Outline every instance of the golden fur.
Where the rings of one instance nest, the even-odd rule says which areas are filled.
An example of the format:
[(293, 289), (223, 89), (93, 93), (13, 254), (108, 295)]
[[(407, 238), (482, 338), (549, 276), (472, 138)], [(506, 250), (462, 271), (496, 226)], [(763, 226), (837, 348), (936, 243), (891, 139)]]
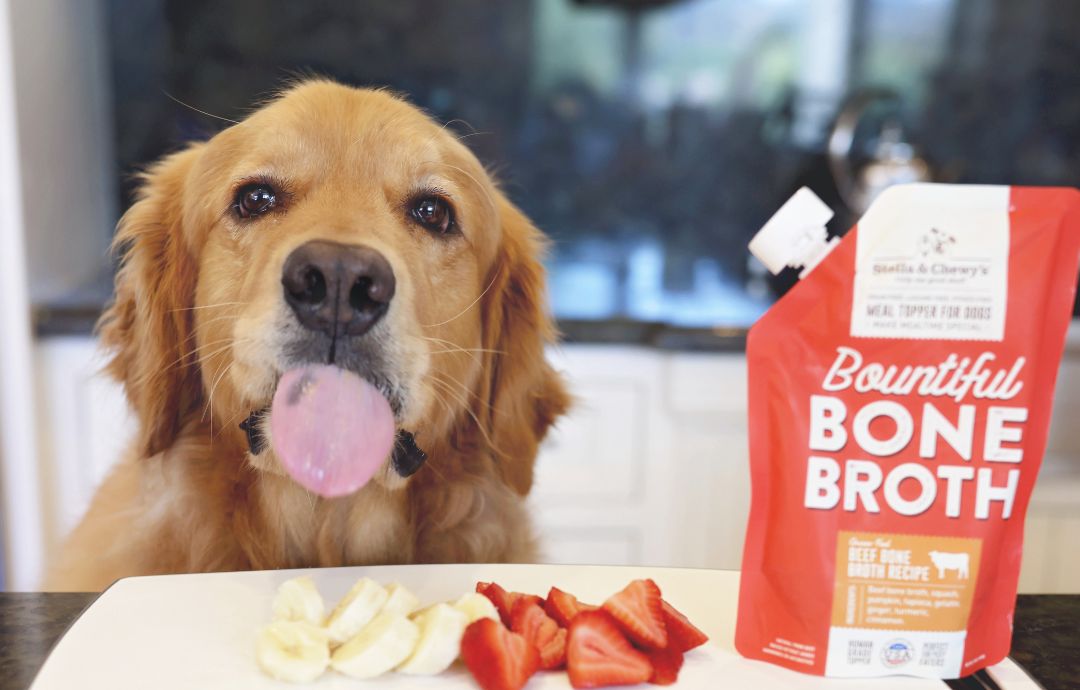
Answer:
[[(323, 80), (297, 85), (232, 128), (163, 159), (145, 173), (139, 198), (120, 221), (115, 243), (122, 258), (114, 302), (100, 322), (102, 340), (113, 356), (108, 371), (122, 383), (139, 423), (132, 453), (109, 476), (47, 576), (46, 589), (101, 590), (119, 577), (146, 574), (418, 562), (528, 561), (536, 557), (536, 543), (523, 502), (531, 487), (538, 444), (568, 403), (562, 382), (543, 358), (554, 331), (544, 308), (543, 236), (494, 186), (478, 161), (457, 139), (413, 107), (386, 92), (348, 88)], [(269, 405), (278, 376), (291, 365), (282, 353), (282, 334), (293, 328), (281, 295), (281, 264), (291, 250), (312, 238), (366, 244), (385, 254), (397, 277), (397, 291), (382, 328), (387, 366), (406, 395), (396, 422), (415, 433), (430, 460), (415, 476), (402, 480), (386, 463), (373, 480), (352, 496), (321, 500), (286, 477), (271, 449), (252, 457), (238, 423), (252, 411)], [(461, 217), (462, 237), (437, 238), (408, 223), (399, 201), (419, 184), (444, 189)], [(287, 210), (243, 224), (226, 211), (238, 185), (259, 175), (288, 181)]]

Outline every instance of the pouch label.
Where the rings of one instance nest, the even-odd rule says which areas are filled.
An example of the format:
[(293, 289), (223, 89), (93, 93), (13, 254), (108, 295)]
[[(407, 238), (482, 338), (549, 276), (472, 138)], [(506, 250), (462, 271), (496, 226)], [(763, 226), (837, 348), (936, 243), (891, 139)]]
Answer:
[(834, 626), (877, 628), (895, 630), (958, 631), (966, 628), (978, 573), (981, 547), (979, 539), (854, 532), (840, 532), (838, 536), (836, 580), (832, 620)]
[(916, 205), (903, 203), (913, 196), (890, 195), (887, 190), (858, 224), (855, 273), (850, 334), (857, 337), (999, 341), (1003, 340), (1007, 301), (1009, 233), (1009, 187), (973, 186), (960, 196), (940, 186), (928, 185), (919, 194), (941, 196)]
[(953, 667), (959, 665), (980, 564), (981, 540), (968, 538), (841, 531), (837, 534), (836, 575), (830, 635), (829, 675), (846, 675), (860, 668), (881, 672), (918, 672), (904, 667)]

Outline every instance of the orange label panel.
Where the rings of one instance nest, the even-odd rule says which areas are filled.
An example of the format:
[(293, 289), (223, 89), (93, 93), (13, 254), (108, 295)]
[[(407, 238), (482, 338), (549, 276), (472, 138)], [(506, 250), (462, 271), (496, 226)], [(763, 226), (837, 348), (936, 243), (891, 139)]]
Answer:
[(832, 614), (832, 626), (883, 629), (931, 631), (957, 631), (966, 629), (980, 561), (981, 540), (976, 539), (841, 531), (837, 537), (836, 580)]

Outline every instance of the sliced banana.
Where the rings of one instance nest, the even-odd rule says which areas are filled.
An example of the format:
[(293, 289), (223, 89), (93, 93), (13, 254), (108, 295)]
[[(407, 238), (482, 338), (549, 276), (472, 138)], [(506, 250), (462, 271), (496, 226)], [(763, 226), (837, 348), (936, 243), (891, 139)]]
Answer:
[(468, 622), (466, 614), (447, 604), (439, 603), (426, 609), (412, 618), (420, 630), (420, 636), (413, 653), (396, 669), (402, 673), (416, 675), (431, 675), (443, 672), (457, 657), (460, 650), (461, 639)]
[(328, 618), (325, 625), (331, 641), (336, 644), (344, 643), (359, 633), (378, 613), (388, 598), (387, 590), (369, 578), (360, 578), (337, 605)]
[(498, 612), (492, 601), (482, 594), (475, 592), (468, 592), (459, 598), (452, 606), (466, 615), (469, 624), (483, 618), (488, 618), (499, 621), (500, 617)]
[(398, 583), (392, 583), (387, 587), (388, 597), (382, 608), (382, 612), (395, 613), (408, 616), (415, 612), (420, 607), (420, 601), (416, 596), (402, 585)]
[(331, 664), (334, 669), (349, 676), (361, 679), (372, 678), (391, 670), (411, 655), (420, 637), (420, 628), (403, 614), (382, 612), (375, 617), (361, 632), (338, 648), (332, 655)]
[(324, 602), (312, 579), (306, 575), (287, 580), (279, 586), (272, 603), (272, 615), (275, 620), (290, 620), (303, 621), (317, 626), (322, 624), (324, 613)]
[(325, 671), (330, 661), (329, 640), (323, 629), (303, 621), (277, 620), (260, 629), (256, 641), (256, 656), (259, 666), (269, 675), (280, 680), (298, 683), (312, 682)]

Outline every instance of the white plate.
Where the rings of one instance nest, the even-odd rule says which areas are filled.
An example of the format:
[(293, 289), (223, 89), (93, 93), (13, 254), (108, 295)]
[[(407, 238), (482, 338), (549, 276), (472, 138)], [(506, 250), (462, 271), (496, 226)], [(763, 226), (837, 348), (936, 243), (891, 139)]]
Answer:
[[(651, 577), (659, 584), (664, 596), (710, 636), (712, 642), (688, 654), (676, 688), (749, 688), (921, 690), (946, 688), (942, 682), (900, 677), (871, 680), (842, 680), (808, 676), (738, 656), (733, 645), (739, 573), (726, 571), (633, 567), (476, 564), (366, 567), (203, 574), (131, 578), (119, 581), (107, 591), (75, 622), (50, 654), (31, 690), (68, 690), (72, 688), (119, 690), (152, 688), (156, 690), (292, 688), (301, 687), (272, 680), (260, 672), (254, 660), (255, 629), (269, 621), (272, 596), (280, 582), (303, 573), (312, 576), (330, 607), (362, 575), (385, 584), (400, 582), (418, 595), (424, 604), (453, 599), (474, 588), (476, 581), (496, 581), (507, 589), (544, 594), (554, 585), (596, 604), (635, 578)], [(324, 690), (369, 687), (455, 689), (478, 689), (467, 670), (458, 663), (442, 675), (426, 678), (388, 674), (371, 681), (359, 681), (330, 672), (309, 686)], [(1002, 686), (1008, 690), (1038, 687), (1010, 660), (996, 667), (998, 678), (1016, 680)], [(538, 673), (527, 686), (528, 690), (569, 689), (565, 672)]]

